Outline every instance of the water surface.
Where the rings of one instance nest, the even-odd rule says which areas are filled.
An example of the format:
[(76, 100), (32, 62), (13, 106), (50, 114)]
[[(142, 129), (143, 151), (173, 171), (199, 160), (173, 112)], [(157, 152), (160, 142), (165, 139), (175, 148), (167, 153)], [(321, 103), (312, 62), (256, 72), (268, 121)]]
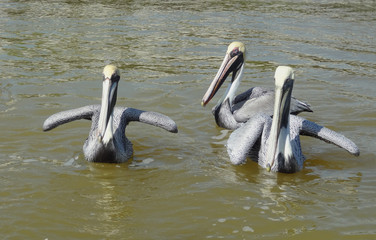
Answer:
[[(0, 5), (0, 128), (0, 233), (3, 239), (314, 239), (324, 236), (328, 239), (372, 239), (376, 238), (375, 183), (375, 156), (376, 22), (374, 1), (280, 1), (265, 3), (261, 1), (206, 1), (198, 2), (164, 1), (2, 1)], [(295, 96), (310, 103), (315, 111), (302, 116), (342, 133), (357, 143), (361, 152), (360, 157), (354, 157), (342, 149), (308, 137), (301, 138), (306, 159), (304, 170), (295, 174), (268, 173), (253, 162), (240, 166), (231, 166), (224, 145), (231, 132), (217, 127), (210, 110), (224, 90), (219, 93), (205, 109), (200, 106), (201, 99), (223, 58), (228, 44), (239, 39), (246, 44), (248, 52), (244, 79), (238, 92), (253, 86), (273, 87), (273, 72), (278, 65), (290, 65), (296, 69)], [(154, 127), (132, 122), (126, 132), (134, 147), (134, 158), (124, 164), (95, 164), (86, 162), (81, 151), (90, 127), (89, 121), (78, 121), (61, 126), (50, 132), (42, 132), (42, 122), (53, 113), (100, 102), (102, 68), (109, 63), (117, 64), (121, 71), (117, 105), (160, 112), (172, 117), (180, 128), (176, 135)]]

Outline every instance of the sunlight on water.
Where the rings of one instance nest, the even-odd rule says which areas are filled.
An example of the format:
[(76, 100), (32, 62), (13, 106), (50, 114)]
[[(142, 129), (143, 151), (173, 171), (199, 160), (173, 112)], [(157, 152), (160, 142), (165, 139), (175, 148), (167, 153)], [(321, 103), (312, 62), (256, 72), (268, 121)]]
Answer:
[[(2, 78), (0, 84), (1, 149), (0, 154), (0, 231), (3, 239), (314, 239), (322, 237), (329, 239), (375, 239), (375, 161), (374, 146), (376, 69), (375, 16), (376, 5), (374, 1), (292, 1), (265, 3), (258, 1), (203, 1), (194, 3), (181, 1), (156, 2), (104, 1), (7, 1), (0, 3), (0, 70)], [(226, 149), (227, 140), (232, 131), (217, 128), (211, 109), (225, 91), (225, 85), (204, 109), (199, 103), (222, 61), (228, 44), (235, 40), (243, 41), (248, 47), (244, 78), (237, 92), (256, 86), (272, 88), (274, 71), (277, 65), (291, 65), (295, 70), (294, 96), (309, 103), (315, 111), (302, 116), (341, 133), (353, 140), (360, 149), (361, 157), (353, 157), (344, 150), (309, 137), (302, 137), (302, 149), (307, 159), (303, 171), (293, 174), (269, 173), (250, 160), (243, 166), (231, 166)], [(124, 164), (87, 163), (83, 156), (82, 147), (90, 129), (90, 122), (85, 120), (68, 123), (48, 132), (42, 132), (43, 121), (53, 113), (100, 102), (102, 70), (107, 63), (117, 64), (122, 76), (119, 84), (117, 105), (163, 113), (175, 120), (179, 128), (179, 134), (169, 133), (161, 129), (135, 122), (129, 124), (125, 134), (133, 142), (134, 157)]]

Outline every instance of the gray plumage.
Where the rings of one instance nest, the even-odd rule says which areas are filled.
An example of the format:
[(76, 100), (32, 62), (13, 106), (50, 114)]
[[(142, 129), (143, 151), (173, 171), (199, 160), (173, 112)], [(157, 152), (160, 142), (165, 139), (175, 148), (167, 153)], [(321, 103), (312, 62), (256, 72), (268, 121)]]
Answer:
[(144, 111), (132, 108), (122, 107), (114, 107), (113, 118), (114, 138), (107, 145), (103, 144), (98, 133), (98, 124), (101, 105), (90, 105), (79, 108), (65, 111), (54, 114), (45, 120), (43, 127), (43, 131), (48, 131), (58, 126), (75, 120), (84, 119), (91, 120), (92, 123), (89, 135), (84, 144), (83, 149), (85, 157), (88, 161), (97, 162), (124, 162), (132, 156), (133, 150), (131, 142), (128, 139), (125, 134), (125, 130), (129, 122), (136, 121), (159, 127), (176, 134), (178, 131), (176, 124), (172, 119), (160, 113)]
[(136, 109), (123, 107), (115, 107), (117, 94), (118, 83), (120, 79), (120, 73), (116, 66), (108, 65), (103, 69), (103, 78), (102, 101), (101, 105), (91, 105), (75, 109), (65, 111), (54, 114), (45, 120), (43, 127), (43, 131), (48, 131), (62, 124), (76, 120), (83, 119), (91, 120), (92, 123), (89, 135), (83, 146), (83, 150), (86, 160), (94, 162), (114, 162), (118, 163), (126, 161), (132, 156), (133, 152), (132, 144), (125, 135), (125, 129), (129, 122), (133, 121), (137, 121), (159, 127), (171, 132), (177, 133), (177, 127), (175, 122), (168, 117), (162, 114), (154, 112), (148, 112)]
[(299, 171), (303, 168), (303, 164), (305, 159), (301, 149), (300, 135), (311, 136), (336, 145), (346, 150), (355, 156), (359, 156), (359, 149), (353, 142), (342, 135), (336, 132), (300, 117), (290, 114), (290, 105), (291, 97), (294, 81), (294, 73), (291, 67), (284, 66), (280, 66), (276, 69), (275, 76), (275, 97), (272, 117), (267, 113), (262, 112), (252, 117), (245, 123), (234, 131), (229, 137), (227, 145), (227, 149), (230, 159), (233, 164), (240, 164), (246, 161), (247, 156), (258, 162), (260, 166), (270, 171), (291, 173)]
[[(270, 116), (273, 116), (274, 91), (265, 89), (258, 87), (254, 87), (236, 96), (237, 89), (242, 79), (244, 69), (246, 53), (246, 49), (244, 44), (240, 42), (234, 42), (229, 45), (224, 59), (216, 75), (203, 97), (201, 104), (204, 106), (212, 99), (231, 73), (231, 80), (224, 96), (212, 110), (214, 116), (217, 124), (220, 127), (233, 130), (238, 128), (252, 117), (260, 113), (263, 113)], [(310, 105), (294, 98), (291, 99), (291, 109), (290, 113), (297, 114), (304, 111), (308, 112), (312, 112)]]
[[(268, 143), (272, 122), (272, 117), (264, 114), (258, 114), (250, 119), (241, 127), (235, 130), (230, 136), (227, 143), (227, 149), (231, 162), (236, 165), (245, 163), (248, 155), (262, 167), (267, 169), (267, 161)], [(359, 149), (354, 143), (343, 135), (334, 131), (298, 116), (290, 115), (290, 140), (293, 147), (294, 154), (294, 158), (287, 162), (279, 160), (272, 166), (271, 171), (287, 172), (289, 173), (298, 171), (302, 169), (305, 158), (301, 150), (300, 135), (310, 136), (338, 146), (344, 149), (355, 156), (359, 156)]]
[(136, 121), (159, 127), (176, 134), (178, 131), (176, 124), (172, 119), (162, 114), (154, 112), (147, 112), (132, 108), (120, 107), (114, 107), (113, 119), (114, 135), (113, 140), (106, 145), (101, 142), (98, 132), (98, 124), (101, 105), (91, 105), (83, 107), (56, 113), (47, 118), (43, 125), (43, 130), (48, 131), (62, 124), (81, 119), (86, 119), (92, 121), (89, 137), (87, 138), (83, 147), (84, 154), (86, 159), (91, 162), (123, 162), (127, 160), (132, 156), (133, 152), (132, 144), (125, 135), (125, 129), (129, 122)]
[[(275, 95), (273, 90), (267, 90), (260, 87), (253, 87), (242, 93), (236, 96), (233, 102), (232, 106), (230, 106), (230, 102), (228, 98), (222, 103), (220, 103), (213, 107), (212, 112), (215, 118), (216, 124), (220, 127), (232, 130), (234, 130), (240, 127), (252, 117), (258, 114), (263, 113), (271, 117), (273, 114), (274, 99)], [(302, 112), (313, 112), (310, 105), (297, 99), (293, 97), (291, 98), (290, 113), (296, 115)]]

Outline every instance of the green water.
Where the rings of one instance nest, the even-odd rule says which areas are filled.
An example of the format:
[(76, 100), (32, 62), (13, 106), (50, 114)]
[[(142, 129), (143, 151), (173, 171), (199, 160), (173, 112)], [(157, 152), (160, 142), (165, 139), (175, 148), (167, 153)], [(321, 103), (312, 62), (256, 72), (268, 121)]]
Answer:
[[(375, 172), (376, 32), (375, 1), (274, 1), (267, 3), (260, 1), (200, 1), (194, 2), (172, 1), (0, 1), (0, 235), (2, 239), (319, 239), (376, 239)], [(254, 86), (273, 87), (273, 74), (277, 65), (290, 65), (296, 69), (294, 91), (296, 97), (310, 103), (315, 112), (300, 115), (344, 134), (358, 145), (362, 155), (354, 157), (343, 150), (315, 139), (302, 137), (302, 148), (307, 159), (301, 172), (294, 174), (268, 173), (253, 162), (240, 166), (231, 166), (224, 145), (231, 132), (217, 127), (210, 110), (223, 92), (223, 88), (206, 108), (201, 107), (200, 101), (220, 65), (228, 44), (234, 40), (245, 42), (248, 51), (244, 77), (239, 92)], [(139, 123), (131, 123), (127, 129), (127, 136), (134, 145), (134, 158), (124, 164), (95, 164), (86, 162), (81, 149), (91, 127), (89, 121), (77, 121), (59, 127), (47, 133), (41, 129), (44, 120), (53, 113), (100, 102), (102, 70), (107, 63), (117, 64), (121, 72), (117, 105), (164, 113), (175, 120), (179, 128), (179, 134), (172, 134), (160, 129)]]

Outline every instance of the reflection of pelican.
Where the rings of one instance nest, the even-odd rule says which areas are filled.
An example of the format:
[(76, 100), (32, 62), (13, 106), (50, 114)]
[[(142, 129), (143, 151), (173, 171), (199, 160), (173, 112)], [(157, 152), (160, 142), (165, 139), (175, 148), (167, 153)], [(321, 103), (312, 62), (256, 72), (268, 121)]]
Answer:
[(103, 71), (103, 81), (102, 100), (101, 105), (91, 105), (61, 112), (55, 114), (46, 119), (43, 125), (43, 130), (48, 131), (62, 124), (76, 120), (83, 119), (92, 120), (92, 125), (89, 135), (83, 147), (84, 155), (88, 161), (99, 162), (123, 162), (131, 157), (133, 151), (131, 142), (125, 137), (125, 129), (128, 123), (132, 121), (137, 121), (160, 127), (174, 133), (178, 132), (176, 124), (173, 120), (166, 116), (158, 113), (142, 111), (137, 109), (122, 107), (115, 107), (118, 84), (120, 77), (118, 69), (112, 65), (107, 65)]
[(290, 102), (294, 79), (294, 75), (293, 70), (289, 67), (281, 66), (276, 69), (275, 76), (275, 101), (273, 118), (266, 114), (261, 113), (249, 119), (249, 121), (232, 133), (228, 141), (227, 149), (232, 163), (237, 164), (244, 163), (248, 154), (252, 157), (258, 160), (259, 165), (272, 171), (276, 171), (292, 173), (301, 170), (305, 159), (301, 150), (299, 135), (305, 135), (315, 137), (343, 148), (355, 156), (359, 156), (359, 150), (355, 144), (344, 136), (329, 129), (321, 126), (315, 123), (294, 115), (290, 115)]
[[(273, 112), (274, 93), (275, 92), (258, 87), (254, 87), (240, 94), (235, 97), (235, 93), (239, 85), (243, 75), (244, 66), (246, 51), (244, 44), (240, 42), (234, 42), (229, 45), (225, 58), (215, 77), (204, 96), (202, 100), (202, 105), (205, 106), (214, 96), (231, 72), (232, 72), (232, 78), (230, 83), (224, 96), (212, 110), (215, 117), (216, 122), (218, 126), (229, 129), (235, 129), (239, 127), (251, 117), (261, 112), (271, 116)], [(290, 109), (292, 114), (297, 114), (303, 111), (312, 112), (309, 105), (294, 98), (291, 98), (291, 107)]]

